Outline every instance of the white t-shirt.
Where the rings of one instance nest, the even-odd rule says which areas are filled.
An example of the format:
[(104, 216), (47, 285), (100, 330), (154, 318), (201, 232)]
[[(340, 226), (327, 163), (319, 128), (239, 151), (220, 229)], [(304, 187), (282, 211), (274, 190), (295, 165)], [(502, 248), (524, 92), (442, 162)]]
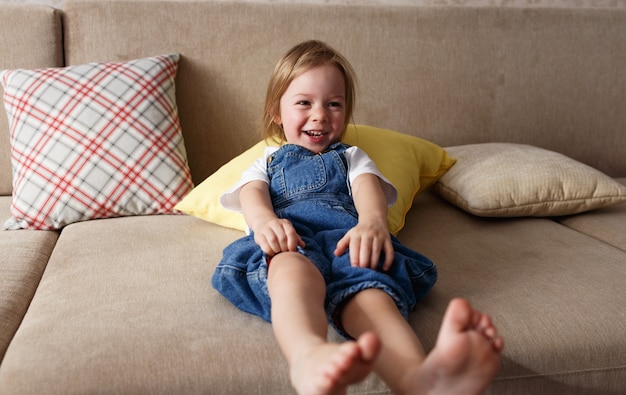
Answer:
[[(397, 201), (397, 190), (388, 179), (383, 176), (369, 156), (361, 149), (355, 146), (351, 146), (344, 153), (348, 166), (348, 182), (352, 183), (359, 175), (369, 173), (374, 174), (379, 177), (384, 194), (389, 208)], [(267, 158), (280, 148), (278, 147), (267, 147), (264, 153), (264, 157), (256, 160), (251, 167), (244, 171), (240, 180), (229, 190), (220, 196), (220, 204), (227, 209), (234, 211), (241, 212), (241, 207), (239, 199), (239, 194), (242, 187), (249, 182), (258, 180), (269, 184), (269, 178), (267, 174)]]

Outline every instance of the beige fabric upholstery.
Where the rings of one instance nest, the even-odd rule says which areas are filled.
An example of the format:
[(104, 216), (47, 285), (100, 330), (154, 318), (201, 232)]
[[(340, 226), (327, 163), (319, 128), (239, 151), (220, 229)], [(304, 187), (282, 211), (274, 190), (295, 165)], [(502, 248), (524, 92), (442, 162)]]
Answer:
[[(578, 215), (568, 216), (560, 218), (557, 220), (562, 224), (594, 238), (596, 238), (624, 251), (626, 251), (626, 204), (622, 204), (617, 206), (609, 207)], [(626, 177), (618, 179), (622, 184), (626, 185)]]
[(355, 122), (416, 134), (444, 146), (491, 141), (523, 142), (558, 151), (616, 177), (626, 175), (626, 145), (619, 143), (626, 124), (626, 91), (617, 87), (626, 86), (626, 60), (620, 54), (626, 53), (626, 22), (626, 9), (553, 9), (355, 6), (344, 5), (214, 2), (169, 2), (165, 3), (80, 0), (65, 3), (66, 59), (69, 64), (140, 57), (174, 50), (182, 54), (178, 80), (178, 98), (194, 181), (199, 182), (224, 163), (259, 140), (253, 132), (259, 119), (268, 78), (278, 57), (293, 44), (308, 38), (324, 39), (346, 55), (353, 64), (360, 81)]
[[(0, 367), (0, 394), (9, 389), (19, 393), (93, 393), (102, 388), (130, 389), (138, 386), (150, 393), (193, 393), (209, 387), (212, 393), (290, 393), (286, 367), (267, 323), (235, 309), (210, 287), (210, 277), (224, 247), (243, 233), (184, 216), (157, 216), (95, 221), (70, 225), (63, 231), (28, 312)], [(440, 279), (432, 292), (411, 316), (411, 323), (428, 349), (433, 346), (444, 309), (450, 297), (465, 296), (479, 308), (490, 311), (507, 341), (502, 368), (489, 393), (545, 393), (584, 394), (622, 388), (613, 378), (623, 375), (623, 352), (626, 346), (622, 322), (624, 291), (623, 253), (611, 246), (546, 219), (488, 220), (470, 216), (428, 192), (419, 196), (400, 238), (409, 246), (428, 255), (438, 264)], [(371, 378), (352, 393), (387, 393), (378, 379)]]
[[(145, 393), (236, 393), (243, 394), (262, 393), (271, 394), (288, 393), (290, 389), (285, 364), (273, 339), (270, 326), (258, 319), (238, 311), (210, 287), (211, 275), (224, 247), (242, 233), (212, 225), (194, 218), (181, 216), (161, 216), (103, 220), (70, 225), (63, 231), (29, 311), (0, 368), (0, 393), (97, 393), (104, 388), (128, 394), (135, 386)], [(233, 349), (245, 349), (246, 361), (233, 358)]]
[(439, 279), (432, 292), (412, 315), (411, 323), (427, 346), (431, 346), (445, 306), (444, 301), (456, 296), (464, 296), (479, 308), (491, 313), (506, 341), (501, 371), (488, 392), (495, 394), (575, 394), (616, 393), (623, 384), (626, 341), (624, 334), (623, 305), (626, 295), (623, 284), (626, 279), (623, 252), (603, 242), (566, 228), (550, 220), (531, 218), (512, 220), (488, 219), (472, 216), (446, 203), (430, 192), (418, 197), (400, 237), (405, 244), (431, 257), (438, 265)]
[[(28, 307), (42, 275), (49, 257), (55, 245), (58, 236), (56, 232), (33, 232), (21, 231), (13, 232), (0, 230), (0, 361), (2, 358)], [(9, 217), (9, 211), (10, 197), (0, 196), (0, 221)]]
[[(63, 65), (61, 11), (48, 7), (35, 5), (19, 6), (8, 4), (0, 4), (0, 38), (0, 69), (15, 68), (35, 68), (59, 66)], [(12, 191), (8, 125), (6, 114), (3, 105), (0, 114), (0, 195), (10, 195)], [(4, 93), (2, 86), (0, 84), (0, 98)]]
[[(57, 234), (52, 232), (31, 233), (27, 232), (8, 232), (0, 230), (0, 325), (0, 362), (27, 309), (57, 238)], [(0, 69), (21, 67), (32, 68), (60, 66), (63, 62), (61, 20), (61, 13), (53, 8), (35, 5), (17, 6), (10, 4), (0, 4)], [(8, 125), (6, 114), (3, 108), (0, 112), (0, 224), (9, 217), (10, 197), (12, 186)], [(0, 98), (5, 93), (0, 84)]]

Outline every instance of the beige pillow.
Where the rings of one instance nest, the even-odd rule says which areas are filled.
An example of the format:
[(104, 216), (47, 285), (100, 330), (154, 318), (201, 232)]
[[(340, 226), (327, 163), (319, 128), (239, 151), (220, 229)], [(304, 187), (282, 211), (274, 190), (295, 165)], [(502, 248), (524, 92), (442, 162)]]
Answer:
[(626, 201), (626, 187), (597, 170), (558, 153), (528, 145), (505, 143), (488, 143), (451, 147), (446, 148), (447, 152), (457, 159), (457, 164), (439, 179), (435, 189), (444, 199), (470, 213), (484, 217), (555, 216), (574, 214)]

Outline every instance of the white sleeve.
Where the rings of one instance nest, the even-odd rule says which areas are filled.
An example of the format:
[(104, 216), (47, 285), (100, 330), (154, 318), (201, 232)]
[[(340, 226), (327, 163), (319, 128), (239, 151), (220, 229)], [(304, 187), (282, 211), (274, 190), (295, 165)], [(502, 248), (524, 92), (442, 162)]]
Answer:
[(278, 149), (276, 147), (267, 147), (263, 158), (258, 158), (248, 169), (243, 172), (239, 181), (231, 188), (220, 196), (220, 203), (224, 208), (241, 213), (242, 210), (239, 197), (241, 189), (244, 185), (252, 181), (262, 181), (269, 184), (269, 179), (267, 175), (267, 157)]
[(396, 202), (398, 193), (397, 190), (391, 182), (379, 171), (374, 162), (367, 154), (365, 151), (355, 146), (352, 146), (345, 151), (345, 155), (348, 165), (349, 180), (351, 184), (360, 174), (370, 173), (378, 176), (389, 208)]

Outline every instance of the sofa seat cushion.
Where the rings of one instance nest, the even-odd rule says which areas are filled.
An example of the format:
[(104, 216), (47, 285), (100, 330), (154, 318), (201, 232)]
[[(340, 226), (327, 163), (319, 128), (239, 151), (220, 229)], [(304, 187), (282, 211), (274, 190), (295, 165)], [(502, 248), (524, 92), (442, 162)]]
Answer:
[[(33, 232), (29, 231), (8, 231), (0, 230), (0, 362), (13, 336), (21, 322), (35, 292), (58, 237), (58, 233), (50, 231)], [(8, 216), (11, 196), (0, 196), (0, 216)]]
[[(607, 207), (586, 213), (576, 215), (557, 218), (560, 223), (568, 227), (607, 243), (626, 252), (626, 204), (621, 204), (615, 206)], [(616, 180), (626, 185), (626, 178), (621, 178)]]
[(210, 279), (224, 247), (244, 233), (214, 225), (190, 216), (165, 215), (97, 220), (72, 224), (64, 228), (30, 308), (12, 343), (0, 368), (0, 393), (36, 394), (41, 393), (85, 394), (102, 392), (166, 394), (206, 393), (259, 394), (291, 393), (286, 364), (273, 337), (270, 325), (260, 319), (239, 311), (212, 289)]
[(427, 348), (434, 344), (434, 337), (447, 301), (456, 296), (466, 297), (478, 308), (490, 313), (505, 340), (502, 367), (489, 392), (496, 394), (569, 394), (620, 393), (623, 389), (623, 378), (626, 373), (626, 338), (624, 334), (624, 301), (626, 297), (626, 254), (613, 246), (546, 218), (484, 218), (471, 215), (449, 204), (432, 192), (419, 194), (407, 218), (406, 226), (398, 236), (407, 245), (423, 253), (434, 261), (439, 271), (439, 280), (423, 303), (419, 303), (411, 318), (412, 325), (424, 340)]
[[(72, 224), (63, 230), (32, 303), (0, 367), (0, 393), (91, 393), (114, 385), (119, 392), (188, 393), (210, 388), (213, 393), (290, 393), (286, 365), (273, 338), (270, 324), (237, 310), (210, 287), (210, 278), (225, 246), (243, 233), (187, 216), (159, 216), (109, 219)], [(534, 394), (611, 392), (620, 389), (619, 378), (625, 374), (623, 323), (617, 318), (623, 314), (625, 253), (549, 219), (488, 219), (471, 216), (428, 192), (419, 195), (399, 236), (407, 245), (431, 257), (439, 267), (440, 280), (411, 316), (411, 323), (429, 351), (433, 347), (443, 313), (450, 299), (460, 295), (492, 314), (506, 342), (502, 368), (488, 393)], [(351, 392), (355, 394), (389, 393), (377, 378), (371, 377)]]

